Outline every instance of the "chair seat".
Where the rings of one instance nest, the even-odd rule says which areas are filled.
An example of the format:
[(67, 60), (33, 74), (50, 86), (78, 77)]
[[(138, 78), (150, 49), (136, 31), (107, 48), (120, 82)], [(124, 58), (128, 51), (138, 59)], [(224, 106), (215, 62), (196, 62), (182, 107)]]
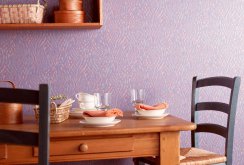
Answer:
[(186, 157), (180, 161), (180, 165), (206, 165), (210, 164), (223, 163), (227, 160), (225, 156), (221, 155), (215, 153), (200, 149), (196, 148), (181, 148), (180, 153), (180, 155)]

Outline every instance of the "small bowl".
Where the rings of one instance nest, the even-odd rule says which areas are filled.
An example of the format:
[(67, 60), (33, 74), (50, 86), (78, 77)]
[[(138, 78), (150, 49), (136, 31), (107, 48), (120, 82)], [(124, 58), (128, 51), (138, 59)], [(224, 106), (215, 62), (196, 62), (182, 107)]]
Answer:
[(102, 124), (106, 123), (110, 123), (114, 121), (116, 117), (117, 116), (107, 117), (85, 117), (84, 115), (84, 119), (85, 119), (87, 123), (99, 124), (103, 123)]
[(137, 111), (140, 115), (147, 116), (160, 116), (164, 114), (166, 109), (161, 109), (157, 110), (137, 110)]

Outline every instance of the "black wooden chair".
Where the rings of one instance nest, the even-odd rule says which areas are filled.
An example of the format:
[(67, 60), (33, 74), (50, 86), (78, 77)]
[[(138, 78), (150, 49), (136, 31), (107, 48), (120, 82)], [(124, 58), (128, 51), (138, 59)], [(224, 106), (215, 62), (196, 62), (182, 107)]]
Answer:
[[(186, 158), (180, 161), (180, 165), (186, 165), (209, 164), (217, 164), (222, 163), (226, 165), (232, 165), (233, 140), (234, 136), (234, 129), (236, 112), (238, 96), (239, 92), (241, 77), (228, 78), (230, 77), (213, 77), (202, 79), (197, 80), (197, 76), (193, 78), (192, 89), (191, 116), (191, 122), (197, 123), (197, 129), (191, 132), (191, 142), (192, 148), (181, 148), (180, 154)], [(198, 141), (197, 134), (202, 132), (215, 134), (221, 136), (225, 138), (225, 154), (221, 155), (211, 152), (204, 150), (198, 148)], [(215, 102), (198, 102), (198, 93), (200, 88), (209, 86), (217, 86), (226, 87), (230, 89), (230, 98), (229, 103)], [(221, 112), (227, 114), (227, 127), (222, 126), (217, 124), (209, 123), (198, 123), (198, 119), (199, 111), (208, 111), (208, 110)], [(151, 157), (149, 158), (135, 158), (133, 162), (137, 165), (142, 164), (139, 162), (144, 162), (152, 165), (156, 163), (156, 159)]]
[(49, 163), (49, 126), (50, 128), (49, 115), (50, 111), (49, 110), (49, 89), (47, 84), (42, 84), (39, 86), (39, 90), (34, 90), (20, 89), (0, 88), (0, 102), (11, 103), (15, 103), (35, 105), (39, 105), (40, 110), (39, 119), (39, 132), (27, 132), (12, 130), (1, 129), (0, 132), (0, 143), (9, 144), (21, 145), (34, 146), (38, 146), (39, 150), (38, 163), (40, 165), (48, 165)]

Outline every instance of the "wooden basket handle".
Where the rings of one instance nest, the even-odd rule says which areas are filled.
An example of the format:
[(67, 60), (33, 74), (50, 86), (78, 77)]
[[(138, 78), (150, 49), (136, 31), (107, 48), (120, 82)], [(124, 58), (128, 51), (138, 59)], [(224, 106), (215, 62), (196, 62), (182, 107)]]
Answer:
[(16, 88), (14, 83), (12, 81), (6, 80), (0, 80), (0, 82), (3, 82), (11, 84), (12, 87), (15, 88)]
[[(55, 109), (55, 115), (57, 112), (57, 104), (56, 103), (52, 101), (51, 104), (51, 108), (56, 108)], [(53, 107), (53, 106), (54, 106), (55, 107)]]
[[(48, 4), (47, 0), (42, 0), (44, 3), (44, 5), (43, 5), (45, 8), (46, 11)], [(38, 5), (40, 5), (40, 0), (37, 1)]]

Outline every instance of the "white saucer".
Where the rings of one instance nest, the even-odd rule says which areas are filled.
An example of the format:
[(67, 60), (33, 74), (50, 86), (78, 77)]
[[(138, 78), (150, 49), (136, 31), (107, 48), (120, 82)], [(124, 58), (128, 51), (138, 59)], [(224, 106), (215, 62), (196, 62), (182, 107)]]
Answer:
[(142, 115), (136, 112), (133, 114), (132, 115), (132, 116), (143, 119), (161, 119), (169, 115), (169, 113), (165, 113), (161, 115), (157, 116), (148, 116)]
[(94, 109), (94, 111), (98, 109), (94, 108), (89, 108), (85, 109), (77, 108), (72, 108), (71, 112), (72, 111), (93, 111)]
[(81, 120), (80, 122), (83, 126), (94, 127), (110, 127), (115, 125), (119, 123), (120, 122), (122, 121), (119, 119), (115, 119), (114, 121), (107, 123), (98, 123), (100, 124), (94, 123), (90, 123), (85, 120)]

